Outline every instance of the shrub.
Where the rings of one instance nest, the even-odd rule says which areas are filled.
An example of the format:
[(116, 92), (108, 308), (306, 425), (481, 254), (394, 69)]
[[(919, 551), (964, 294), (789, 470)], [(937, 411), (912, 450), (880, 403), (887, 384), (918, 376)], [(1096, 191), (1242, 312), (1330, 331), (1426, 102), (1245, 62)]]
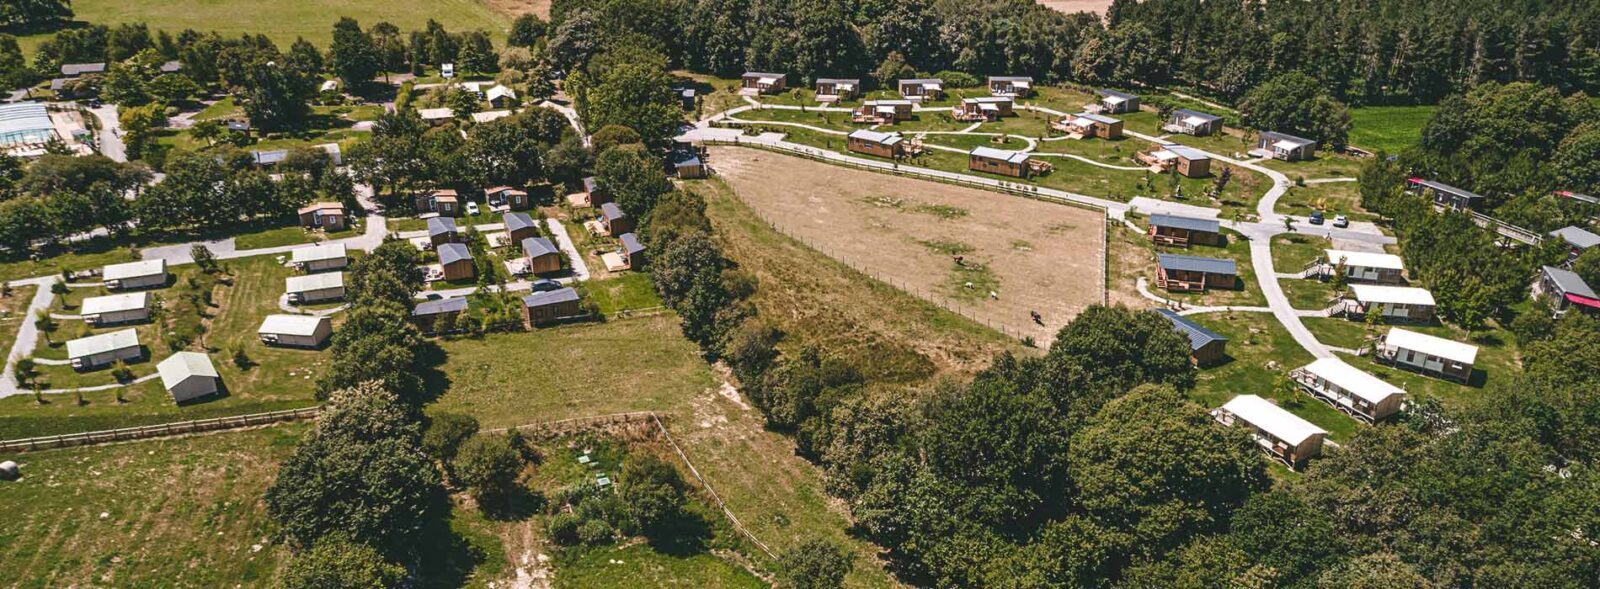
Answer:
[(521, 456), (512, 446), (509, 439), (503, 435), (473, 437), (462, 445), (452, 463), (457, 479), (470, 490), (474, 498), (481, 503), (493, 502), (513, 496), (517, 486), (517, 477), (524, 464)]
[(480, 428), (478, 421), (472, 416), (456, 413), (443, 412), (432, 416), (422, 439), (422, 446), (425, 452), (436, 459), (448, 463), (454, 459), (462, 444), (476, 434)]
[(945, 87), (950, 88), (970, 88), (979, 86), (980, 82), (975, 76), (963, 72), (951, 71), (939, 71), (934, 77), (942, 81)]
[(578, 543), (579, 539), (578, 532), (582, 519), (574, 513), (558, 513), (549, 520), (547, 527), (548, 534), (552, 541), (560, 545), (572, 546)]
[(585, 544), (592, 545), (597, 545), (610, 542), (614, 536), (613, 528), (603, 520), (595, 519), (589, 519), (578, 526), (577, 531), (578, 539)]

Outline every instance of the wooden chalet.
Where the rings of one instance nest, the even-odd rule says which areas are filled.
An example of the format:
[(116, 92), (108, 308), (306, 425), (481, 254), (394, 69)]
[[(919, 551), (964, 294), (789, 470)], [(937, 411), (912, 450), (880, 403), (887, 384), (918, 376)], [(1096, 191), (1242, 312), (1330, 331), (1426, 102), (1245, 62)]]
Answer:
[(1248, 428), (1252, 438), (1264, 452), (1293, 470), (1302, 467), (1308, 460), (1321, 454), (1327, 431), (1256, 395), (1238, 395), (1211, 413), (1218, 422), (1227, 426)]
[(633, 219), (625, 214), (616, 204), (607, 202), (601, 206), (600, 221), (605, 228), (608, 236), (617, 236), (635, 231), (635, 225)]
[(1137, 155), (1136, 160), (1151, 166), (1155, 171), (1164, 172), (1172, 170), (1185, 177), (1200, 178), (1208, 176), (1211, 159), (1205, 152), (1189, 147), (1176, 144), (1166, 144), (1157, 146), (1151, 150)]
[(505, 210), (520, 211), (532, 208), (531, 199), (526, 191), (508, 186), (495, 186), (484, 189), (485, 203), (493, 210)]
[(459, 243), (446, 243), (437, 248), (440, 264), (446, 281), (455, 281), (471, 279), (477, 274), (472, 254), (466, 245)]
[(646, 262), (646, 249), (642, 244), (635, 233), (624, 233), (619, 238), (620, 246), (619, 255), (629, 269), (641, 269)]
[(439, 324), (441, 320), (450, 319), (446, 324), (452, 327), (449, 331), (459, 331), (463, 329), (457, 325), (456, 319), (469, 310), (470, 304), (466, 297), (458, 296), (440, 299), (424, 301), (416, 304), (411, 314), (411, 322), (417, 327), (418, 331), (426, 335), (431, 335), (442, 333)]
[(547, 238), (539, 237), (531, 237), (519, 241), (524, 257), (527, 261), (528, 272), (532, 274), (541, 274), (559, 271), (562, 267), (562, 254), (555, 244)]
[(847, 149), (852, 152), (887, 158), (897, 158), (904, 154), (904, 141), (901, 135), (863, 129), (859, 129), (847, 135)]
[(1154, 310), (1173, 324), (1173, 328), (1189, 340), (1191, 349), (1191, 363), (1203, 367), (1219, 363), (1226, 358), (1225, 346), (1229, 339), (1169, 309), (1161, 308)]
[(1115, 139), (1123, 137), (1124, 124), (1122, 120), (1092, 113), (1081, 113), (1074, 115), (1068, 115), (1051, 123), (1051, 128), (1064, 133), (1082, 138), (1093, 137), (1104, 139)]
[(1285, 161), (1302, 161), (1314, 158), (1317, 142), (1313, 140), (1277, 132), (1263, 131), (1258, 133), (1255, 149), (1250, 152), (1254, 155)]
[(462, 237), (454, 218), (446, 217), (434, 217), (426, 220), (429, 243), (436, 248), (445, 244), (459, 242)]
[(1220, 222), (1215, 219), (1206, 219), (1164, 214), (1153, 214), (1149, 217), (1147, 234), (1154, 244), (1187, 247), (1195, 244), (1206, 245), (1220, 245), (1222, 241), (1220, 231)]
[(970, 170), (1021, 178), (1025, 178), (1038, 171), (1028, 153), (1004, 150), (981, 146), (973, 149), (969, 154), (968, 166)]
[(539, 236), (538, 222), (526, 213), (507, 213), (502, 216), (503, 222), (510, 243), (521, 243), (522, 240)]
[(1140, 97), (1133, 94), (1102, 88), (1095, 92), (1100, 97), (1098, 102), (1090, 106), (1089, 110), (1098, 114), (1117, 114), (1134, 113), (1140, 110)]
[(740, 95), (767, 95), (781, 93), (786, 87), (786, 75), (779, 73), (747, 72), (742, 75)]
[(994, 96), (990, 97), (967, 98), (952, 107), (951, 116), (958, 121), (969, 122), (992, 122), (1013, 114), (1013, 102), (1011, 98)]
[(1374, 360), (1428, 375), (1467, 384), (1472, 376), (1478, 347), (1400, 328), (1395, 326), (1375, 344)]
[(667, 172), (671, 175), (681, 179), (702, 179), (708, 177), (707, 168), (700, 154), (692, 148), (678, 148), (669, 151), (666, 159), (667, 167)]
[(1203, 112), (1186, 109), (1176, 109), (1170, 113), (1167, 122), (1162, 126), (1162, 131), (1198, 136), (1207, 136), (1222, 132), (1223, 128), (1222, 117)]
[(1305, 392), (1342, 412), (1353, 416), (1367, 423), (1375, 423), (1400, 411), (1406, 393), (1402, 389), (1351, 366), (1336, 358), (1323, 358), (1291, 371), (1290, 378)]
[(889, 99), (891, 100), (870, 100), (866, 101), (852, 112), (852, 121), (856, 123), (877, 124), (891, 124), (899, 121), (912, 120), (914, 111), (914, 103), (910, 100)]
[(569, 287), (550, 291), (537, 292), (524, 296), (522, 300), (524, 318), (529, 325), (536, 326), (549, 324), (581, 316), (582, 310), (580, 297), (575, 289)]
[(441, 216), (454, 217), (461, 215), (461, 203), (457, 191), (450, 189), (438, 189), (417, 194), (414, 198), (414, 208), (418, 214), (436, 213)]
[(348, 218), (345, 207), (341, 203), (331, 202), (317, 202), (298, 209), (298, 215), (300, 226), (307, 228), (322, 229), (326, 231), (340, 231), (348, 227)]
[(1026, 76), (990, 76), (987, 80), (987, 85), (991, 95), (998, 97), (1023, 98), (1032, 94), (1033, 78)]
[(818, 78), (814, 85), (815, 96), (818, 102), (830, 103), (853, 99), (860, 94), (860, 79), (852, 79)]
[(942, 80), (935, 78), (927, 78), (923, 79), (905, 79), (897, 80), (897, 90), (904, 99), (917, 102), (943, 99), (944, 93)]
[(1480, 208), (1484, 200), (1484, 196), (1470, 191), (1454, 187), (1446, 184), (1417, 177), (1407, 179), (1407, 192), (1430, 198), (1436, 207), (1457, 210), (1470, 210)]
[(1414, 287), (1359, 284), (1354, 284), (1349, 287), (1350, 293), (1343, 303), (1343, 310), (1350, 318), (1363, 318), (1369, 313), (1377, 313), (1385, 320), (1423, 322), (1428, 322), (1434, 320), (1436, 309), (1436, 301), (1428, 290)]
[(1156, 283), (1158, 287), (1175, 292), (1201, 292), (1213, 288), (1232, 289), (1238, 287), (1239, 283), (1236, 264), (1234, 260), (1172, 254), (1158, 254)]

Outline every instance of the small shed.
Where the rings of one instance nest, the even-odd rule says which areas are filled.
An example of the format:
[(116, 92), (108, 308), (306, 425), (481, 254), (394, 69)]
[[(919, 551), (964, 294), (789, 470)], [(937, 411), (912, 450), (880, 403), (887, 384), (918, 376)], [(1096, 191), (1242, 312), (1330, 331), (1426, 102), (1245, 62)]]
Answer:
[(164, 387), (172, 397), (175, 403), (181, 403), (220, 392), (220, 377), (208, 355), (197, 352), (181, 351), (175, 353), (157, 365), (157, 371)]
[(1271, 158), (1286, 161), (1300, 161), (1315, 158), (1316, 141), (1288, 134), (1268, 131), (1263, 131), (1258, 134), (1256, 148), (1261, 154)]
[(529, 214), (517, 212), (519, 213), (507, 213), (503, 215), (503, 223), (510, 241), (514, 243), (520, 243), (526, 239), (539, 236), (537, 223)]
[(973, 149), (969, 154), (968, 166), (970, 170), (1021, 178), (1026, 178), (1030, 174), (1029, 154), (1022, 152), (996, 149), (982, 146)]
[(604, 186), (599, 183), (595, 177), (590, 176), (582, 179), (580, 182), (581, 189), (583, 194), (587, 195), (589, 206), (599, 206), (605, 203), (611, 202), (610, 193)]
[(325, 316), (282, 314), (274, 314), (266, 316), (258, 330), (258, 336), (265, 345), (305, 348), (318, 348), (328, 340), (332, 333), (332, 320)]
[(1324, 253), (1329, 268), (1336, 271), (1341, 263), (1344, 268), (1344, 275), (1347, 280), (1388, 284), (1404, 283), (1403, 273), (1404, 263), (1400, 256), (1384, 253), (1327, 249)]
[(942, 80), (935, 78), (923, 78), (921, 79), (903, 79), (897, 80), (897, 89), (903, 98), (914, 101), (939, 100), (943, 98), (944, 94)]
[(102, 278), (107, 289), (124, 290), (166, 286), (168, 279), (166, 260), (158, 258), (150, 260), (109, 265), (102, 268)]
[(1140, 96), (1115, 90), (1103, 88), (1095, 92), (1100, 97), (1097, 110), (1103, 113), (1117, 114), (1138, 112), (1140, 108)]
[(1213, 288), (1233, 289), (1239, 286), (1235, 260), (1172, 254), (1158, 254), (1158, 262), (1156, 282), (1158, 287), (1171, 291), (1182, 292), (1203, 291)]
[(562, 269), (562, 254), (555, 244), (548, 239), (541, 237), (531, 237), (520, 241), (524, 257), (528, 258), (528, 269), (531, 274), (540, 274), (558, 271)]
[(1225, 348), (1229, 339), (1169, 309), (1161, 308), (1154, 310), (1173, 324), (1175, 330), (1189, 339), (1191, 350), (1191, 362), (1198, 366), (1209, 366), (1221, 362), (1226, 356)]
[(496, 186), (484, 189), (485, 201), (490, 207), (503, 207), (515, 211), (531, 209), (531, 200), (527, 192), (510, 186)]
[(1600, 313), (1600, 297), (1579, 275), (1566, 269), (1550, 266), (1543, 266), (1533, 286), (1533, 293), (1544, 298), (1560, 314), (1572, 308), (1582, 309), (1592, 313)]
[(426, 220), (429, 242), (436, 247), (459, 241), (460, 236), (455, 219), (447, 217), (433, 217)]
[(1402, 389), (1351, 366), (1336, 358), (1323, 358), (1290, 372), (1290, 377), (1302, 390), (1340, 411), (1370, 423), (1381, 420), (1399, 411), (1406, 393)]
[(1407, 179), (1408, 191), (1422, 196), (1431, 198), (1435, 205), (1439, 207), (1457, 210), (1468, 210), (1480, 208), (1485, 197), (1480, 194), (1439, 182), (1416, 177)]
[(606, 229), (608, 235), (615, 236), (635, 230), (634, 221), (623, 212), (615, 203), (608, 202), (601, 205), (601, 213), (600, 220)]
[(620, 235), (619, 239), (621, 246), (619, 254), (630, 269), (637, 269), (642, 268), (645, 263), (646, 258), (645, 249), (635, 233), (631, 232)]
[(528, 323), (535, 326), (548, 324), (578, 316), (582, 313), (579, 295), (575, 289), (569, 287), (556, 290), (532, 293), (523, 297), (524, 316)]
[(437, 247), (437, 251), (444, 274), (444, 281), (454, 281), (470, 279), (476, 275), (474, 261), (469, 249), (466, 245), (458, 243), (446, 243)]
[(834, 102), (852, 99), (859, 95), (860, 87), (860, 79), (854, 79), (818, 78), (815, 83), (815, 94), (818, 102)]
[(346, 247), (343, 243), (323, 243), (315, 246), (296, 248), (291, 251), (291, 262), (305, 272), (310, 273), (322, 272), (341, 269), (349, 266), (349, 259)]
[(781, 73), (747, 72), (741, 76), (741, 94), (749, 95), (770, 94), (775, 94), (784, 90), (786, 86), (786, 75)]
[(1435, 299), (1428, 290), (1422, 288), (1382, 285), (1352, 284), (1350, 288), (1350, 295), (1347, 301), (1347, 309), (1352, 317), (1363, 317), (1370, 312), (1375, 312), (1385, 319), (1393, 320), (1426, 322), (1434, 319), (1436, 306)]
[(670, 150), (667, 155), (668, 173), (681, 179), (702, 179), (707, 177), (707, 169), (699, 154), (691, 148), (681, 148)]
[(1252, 395), (1238, 395), (1219, 408), (1212, 411), (1212, 415), (1223, 425), (1248, 428), (1252, 437), (1263, 451), (1292, 469), (1298, 469), (1309, 459), (1320, 455), (1327, 432), (1311, 423), (1258, 396)]
[(97, 327), (144, 321), (150, 318), (152, 310), (151, 299), (146, 291), (86, 298), (82, 303), (79, 311), (80, 315), (87, 324)]
[(847, 149), (852, 152), (887, 158), (896, 158), (903, 154), (903, 139), (899, 134), (882, 132), (865, 129), (860, 129), (852, 132), (847, 136)]
[[(430, 335), (441, 333), (438, 324), (441, 319), (448, 318), (452, 320), (447, 325), (456, 326), (455, 320), (462, 314), (468, 311), (470, 305), (467, 297), (452, 297), (442, 299), (425, 301), (417, 304), (414, 308), (410, 318), (420, 332)], [(448, 331), (458, 331), (458, 328), (453, 327)]]
[(328, 231), (342, 231), (348, 226), (348, 218), (345, 207), (341, 203), (331, 202), (317, 202), (298, 209), (298, 214), (300, 225), (307, 228), (318, 228)]
[(297, 276), (291, 276), (286, 279), (286, 290), (289, 302), (297, 304), (311, 304), (339, 300), (345, 297), (344, 275), (341, 271)]
[(1395, 326), (1377, 342), (1375, 356), (1376, 360), (1430, 375), (1463, 383), (1470, 382), (1479, 347), (1400, 328)]
[(1207, 219), (1165, 214), (1153, 214), (1149, 217), (1147, 234), (1155, 244), (1187, 247), (1194, 244), (1209, 245), (1221, 245), (1220, 222), (1215, 219)]
[(144, 354), (136, 331), (132, 328), (70, 340), (65, 345), (70, 364), (76, 370), (89, 370), (109, 365), (119, 361), (134, 361), (142, 358)]
[(986, 83), (992, 96), (1015, 97), (1028, 97), (1032, 92), (1033, 78), (1026, 76), (989, 76)]
[(1195, 136), (1208, 136), (1223, 131), (1222, 117), (1203, 112), (1186, 109), (1175, 109), (1170, 114), (1167, 122), (1163, 127), (1164, 131)]

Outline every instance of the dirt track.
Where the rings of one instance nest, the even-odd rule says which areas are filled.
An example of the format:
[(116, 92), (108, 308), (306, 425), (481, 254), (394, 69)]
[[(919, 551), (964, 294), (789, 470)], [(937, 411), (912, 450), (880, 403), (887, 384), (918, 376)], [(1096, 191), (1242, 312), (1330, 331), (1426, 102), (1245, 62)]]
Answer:
[[(1043, 347), (1059, 328), (1087, 306), (1103, 300), (1105, 217), (1095, 211), (991, 192), (838, 167), (809, 160), (745, 148), (718, 147), (711, 150), (710, 164), (744, 201), (779, 230), (884, 281), (1013, 334), (1032, 335)], [(1033, 323), (1029, 311), (1040, 312), (1044, 325)]]

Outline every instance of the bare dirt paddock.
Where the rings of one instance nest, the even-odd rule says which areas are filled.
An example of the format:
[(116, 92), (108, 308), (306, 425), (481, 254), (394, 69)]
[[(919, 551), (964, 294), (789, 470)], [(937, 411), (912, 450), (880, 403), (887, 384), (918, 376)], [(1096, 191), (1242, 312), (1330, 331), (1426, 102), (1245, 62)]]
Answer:
[[(1033, 337), (1043, 347), (1058, 329), (1086, 307), (1104, 300), (1104, 216), (1097, 211), (986, 191), (845, 168), (749, 148), (715, 147), (710, 151), (710, 165), (751, 208), (780, 231), (885, 282), (1016, 335)], [(1030, 311), (1041, 313), (1043, 326), (1032, 321)]]

